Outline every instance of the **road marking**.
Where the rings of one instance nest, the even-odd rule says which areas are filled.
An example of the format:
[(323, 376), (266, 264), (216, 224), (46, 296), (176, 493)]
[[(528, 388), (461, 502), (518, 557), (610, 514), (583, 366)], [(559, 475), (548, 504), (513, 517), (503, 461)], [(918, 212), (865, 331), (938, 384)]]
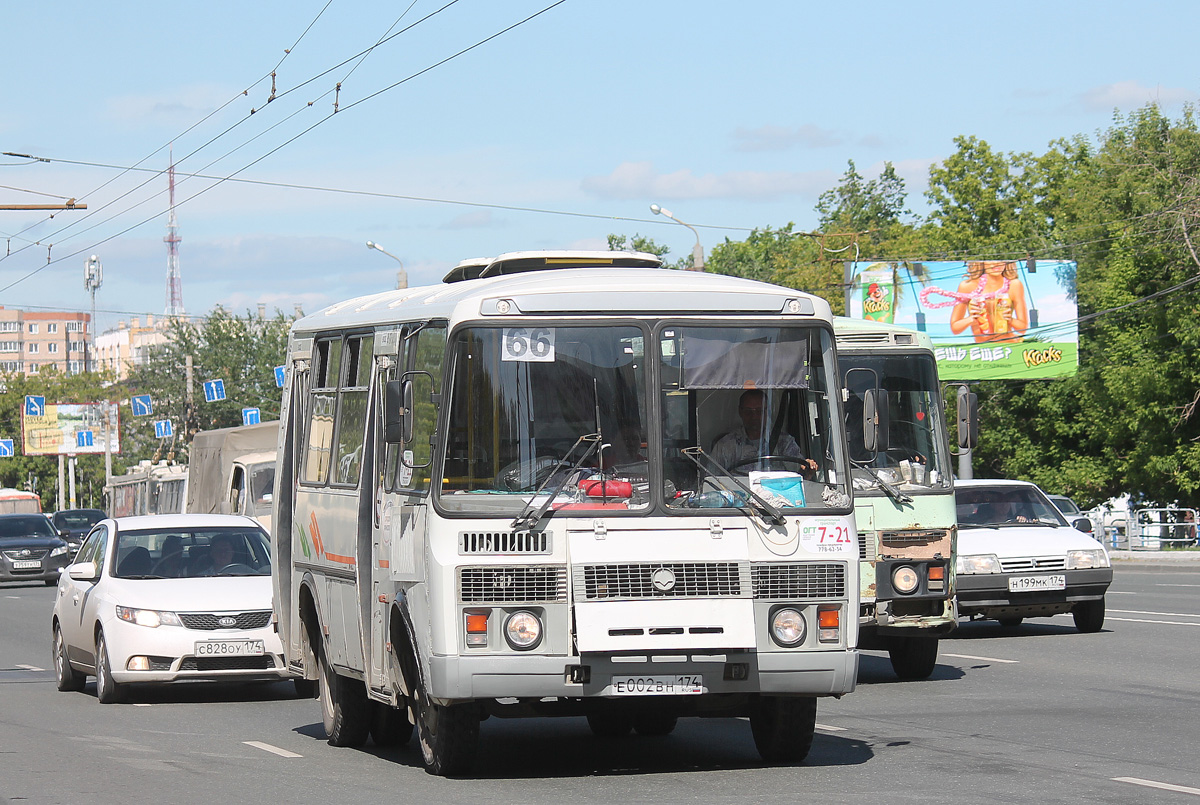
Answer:
[(1115, 591), (1110, 589), (1107, 592), (1108, 595), (1138, 595), (1139, 593), (1132, 591)]
[(939, 656), (959, 658), (971, 660), (993, 662), (1011, 664), (1015, 664), (1021, 662), (1016, 660), (986, 657), (970, 655), (954, 654), (942, 652)]
[(1136, 785), (1189, 794), (1200, 795), (1200, 788), (1196, 788), (1177, 785), (1138, 778), (1129, 777), (1110, 778), (1114, 781), (1129, 783)]
[(19, 596), (8, 595), (10, 596), (6, 596), (7, 599), (17, 600), (21, 600)]
[(299, 758), (303, 756), (275, 746), (261, 742), (255, 741), (243, 741), (244, 744), (287, 758)]
[(153, 706), (149, 703), (134, 703), (133, 706), (138, 707), (150, 707)]
[(14, 666), (21, 669), (30, 671), (39, 672), (46, 670), (45, 669), (31, 665), (17, 664)]
[(1200, 584), (1171, 583), (1159, 583), (1154, 586), (1169, 587), (1186, 587), (1191, 588), (1200, 587)]
[(1196, 626), (1200, 626), (1200, 623), (1194, 622), (1185, 622), (1127, 618), (1109, 617), (1107, 620), (1123, 622), (1129, 622), (1153, 624), (1175, 625)]
[(834, 726), (819, 724), (815, 724), (816, 728), (821, 730), (835, 732), (847, 731), (847, 728), (838, 727)]
[(1200, 614), (1147, 611), (1140, 611), (1113, 609), (1107, 611), (1125, 614), (1154, 615), (1168, 617), (1185, 617), (1200, 618)]

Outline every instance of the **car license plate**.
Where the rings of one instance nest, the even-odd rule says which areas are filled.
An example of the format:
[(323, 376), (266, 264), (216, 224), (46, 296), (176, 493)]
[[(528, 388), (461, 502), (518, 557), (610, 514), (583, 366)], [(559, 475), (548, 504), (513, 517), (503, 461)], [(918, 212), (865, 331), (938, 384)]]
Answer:
[(41, 560), (13, 560), (12, 565), (13, 569), (17, 570), (32, 569), (41, 569)]
[(612, 694), (626, 696), (651, 695), (697, 695), (705, 692), (702, 674), (686, 674), (684, 675), (623, 676), (613, 676), (611, 686)]
[(265, 654), (265, 644), (263, 640), (225, 640), (223, 641), (196, 641), (195, 646), (195, 656), (260, 656)]
[(1065, 576), (1061, 574), (1053, 575), (1009, 577), (1009, 592), (1016, 592), (1050, 590), (1064, 590), (1066, 586)]

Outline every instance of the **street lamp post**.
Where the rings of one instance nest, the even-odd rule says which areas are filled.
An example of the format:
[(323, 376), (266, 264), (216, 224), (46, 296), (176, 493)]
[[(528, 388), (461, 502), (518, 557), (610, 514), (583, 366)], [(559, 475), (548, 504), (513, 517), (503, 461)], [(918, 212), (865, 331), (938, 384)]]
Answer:
[(696, 243), (692, 251), (692, 266), (690, 270), (697, 271), (704, 271), (705, 266), (703, 248), (701, 244), (698, 231), (692, 226), (674, 216), (671, 212), (657, 204), (651, 204), (650, 209), (656, 215), (660, 214), (688, 228), (696, 236)]
[(365, 243), (367, 248), (379, 251), (395, 260), (400, 265), (400, 269), (397, 273), (397, 289), (403, 289), (407, 288), (407, 275), (404, 269), (403, 263), (399, 258), (387, 251), (376, 242), (369, 240)]

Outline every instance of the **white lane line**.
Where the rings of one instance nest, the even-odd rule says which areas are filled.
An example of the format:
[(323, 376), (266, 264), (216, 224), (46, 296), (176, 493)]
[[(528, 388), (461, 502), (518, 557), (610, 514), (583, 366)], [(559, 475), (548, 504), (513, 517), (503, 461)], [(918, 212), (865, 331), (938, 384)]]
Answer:
[(824, 731), (839, 732), (848, 730), (845, 728), (820, 724), (815, 724), (816, 728)]
[(1139, 593), (1132, 591), (1116, 591), (1111, 589), (1107, 591), (1107, 595), (1138, 595)]
[(939, 656), (959, 658), (971, 660), (993, 662), (1009, 664), (1015, 664), (1021, 662), (1016, 660), (995, 658), (979, 656), (956, 654), (941, 652)]
[(1182, 587), (1193, 588), (1200, 587), (1200, 584), (1171, 583), (1159, 583), (1154, 586), (1167, 587)]
[(1113, 612), (1125, 614), (1153, 615), (1167, 617), (1181, 617), (1200, 618), (1200, 614), (1148, 611), (1140, 611), (1116, 609), (1108, 609), (1108, 612)]
[(150, 707), (153, 706), (149, 703), (134, 703), (133, 706), (138, 707)]
[(21, 664), (16, 664), (15, 667), (25, 670), (39, 672), (46, 670), (36, 666)]
[(1122, 618), (1109, 616), (1107, 620), (1122, 622), (1128, 622), (1170, 625), (1200, 626), (1200, 622), (1187, 622), (1169, 621), (1146, 619)]
[(256, 748), (287, 758), (299, 758), (303, 756), (272, 745), (257, 741), (244, 741), (243, 743), (249, 746)]
[(1200, 788), (1189, 787), (1132, 777), (1118, 777), (1116, 778), (1110, 778), (1114, 781), (1123, 782), (1141, 786), (1171, 791), (1196, 795), (1200, 795)]
[(9, 596), (4, 596), (8, 599), (16, 600), (20, 600), (20, 596), (7, 595)]

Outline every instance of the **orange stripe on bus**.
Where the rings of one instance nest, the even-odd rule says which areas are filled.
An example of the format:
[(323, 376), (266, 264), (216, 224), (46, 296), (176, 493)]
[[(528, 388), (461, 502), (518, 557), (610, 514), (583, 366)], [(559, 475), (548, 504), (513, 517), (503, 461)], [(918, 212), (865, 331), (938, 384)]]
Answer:
[(351, 565), (355, 565), (355, 560), (353, 557), (334, 554), (326, 552), (325, 556), (328, 560), (339, 563)]
[(379, 560), (378, 566), (385, 569), (390, 567), (390, 562), (387, 560)]

